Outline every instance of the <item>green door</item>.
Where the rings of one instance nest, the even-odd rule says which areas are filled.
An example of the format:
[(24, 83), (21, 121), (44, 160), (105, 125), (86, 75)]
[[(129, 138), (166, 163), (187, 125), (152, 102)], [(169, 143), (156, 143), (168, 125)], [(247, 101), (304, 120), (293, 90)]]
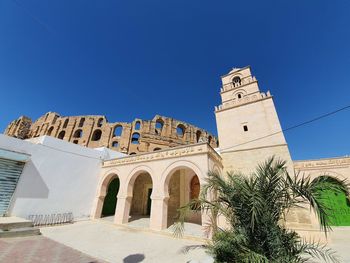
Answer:
[(116, 206), (117, 200), (117, 196), (119, 188), (119, 180), (118, 178), (114, 178), (110, 183), (108, 187), (107, 193), (105, 197), (102, 212), (102, 217), (104, 216), (108, 216), (116, 214), (115, 213)]
[(339, 193), (331, 190), (323, 191), (322, 198), (324, 198), (324, 202), (331, 210), (329, 214), (329, 218), (331, 222), (331, 225), (336, 226), (350, 226), (350, 204), (344, 192)]
[(147, 215), (150, 215), (151, 209), (151, 198), (152, 188), (148, 189), (147, 204)]

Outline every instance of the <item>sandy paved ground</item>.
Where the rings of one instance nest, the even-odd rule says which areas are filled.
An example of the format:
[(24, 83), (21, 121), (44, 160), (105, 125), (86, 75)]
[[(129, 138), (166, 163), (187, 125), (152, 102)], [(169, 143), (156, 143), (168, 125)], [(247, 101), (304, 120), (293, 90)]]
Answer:
[(98, 221), (85, 221), (75, 223), (71, 225), (48, 227), (40, 229), (43, 235), (68, 246), (76, 249), (93, 257), (104, 260), (109, 262), (136, 263), (140, 262), (145, 263), (162, 263), (166, 262), (173, 263), (187, 262), (200, 263), (210, 263), (214, 261), (205, 253), (203, 249), (197, 249), (185, 254), (180, 251), (186, 246), (203, 244), (199, 240), (177, 239), (165, 234), (160, 234), (117, 226), (108, 222)]
[(3, 263), (98, 263), (102, 263), (102, 260), (97, 260), (76, 250), (42, 236), (31, 236), (29, 237), (3, 238), (0, 239), (0, 262)]
[[(43, 236), (26, 237), (18, 238), (6, 238), (0, 239), (0, 263), (33, 263), (47, 262), (54, 263), (93, 263), (98, 262), (145, 263), (171, 262), (212, 263), (211, 257), (206, 254), (203, 249), (194, 250), (185, 255), (181, 250), (186, 246), (199, 245), (203, 242), (198, 239), (179, 239), (173, 238), (167, 230), (162, 234), (146, 231), (113, 225), (112, 222), (104, 221), (88, 221), (80, 222), (70, 225), (47, 227), (41, 229)], [(350, 227), (335, 227), (331, 235), (330, 247), (337, 251), (343, 263), (350, 262)], [(145, 223), (141, 221), (140, 225)]]

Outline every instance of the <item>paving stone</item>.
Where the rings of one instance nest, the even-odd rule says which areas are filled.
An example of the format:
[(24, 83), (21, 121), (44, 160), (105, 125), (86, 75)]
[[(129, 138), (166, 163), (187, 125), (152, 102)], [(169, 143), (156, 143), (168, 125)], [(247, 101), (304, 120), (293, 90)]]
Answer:
[(29, 237), (7, 238), (0, 239), (0, 262), (3, 263), (102, 263), (105, 261), (97, 260), (85, 254), (43, 236), (33, 236)]

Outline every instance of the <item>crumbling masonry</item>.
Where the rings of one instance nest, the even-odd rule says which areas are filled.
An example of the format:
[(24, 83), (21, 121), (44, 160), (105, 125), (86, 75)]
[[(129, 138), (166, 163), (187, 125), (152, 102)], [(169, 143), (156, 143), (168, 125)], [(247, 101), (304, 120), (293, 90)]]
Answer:
[(73, 143), (92, 148), (101, 147), (107, 147), (130, 155), (139, 153), (156, 151), (161, 149), (200, 142), (208, 142), (213, 148), (218, 147), (218, 142), (216, 137), (204, 130), (184, 122), (176, 120), (172, 118), (156, 115), (152, 120), (146, 120), (136, 119), (130, 123), (121, 122), (109, 123), (105, 116), (99, 115), (75, 116), (65, 117), (53, 112), (48, 112), (33, 123), (31, 119), (23, 116), (18, 119), (11, 122), (5, 130), (6, 135), (22, 139), (27, 139), (47, 135), (68, 141)]

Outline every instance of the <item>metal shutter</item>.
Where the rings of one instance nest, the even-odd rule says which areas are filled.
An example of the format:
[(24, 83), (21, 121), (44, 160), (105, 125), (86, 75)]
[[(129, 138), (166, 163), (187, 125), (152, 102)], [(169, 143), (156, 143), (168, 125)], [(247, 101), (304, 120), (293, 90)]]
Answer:
[(0, 216), (6, 215), (7, 210), (10, 204), (11, 199), (16, 187), (19, 178), (22, 172), (25, 163), (23, 162), (0, 158)]

